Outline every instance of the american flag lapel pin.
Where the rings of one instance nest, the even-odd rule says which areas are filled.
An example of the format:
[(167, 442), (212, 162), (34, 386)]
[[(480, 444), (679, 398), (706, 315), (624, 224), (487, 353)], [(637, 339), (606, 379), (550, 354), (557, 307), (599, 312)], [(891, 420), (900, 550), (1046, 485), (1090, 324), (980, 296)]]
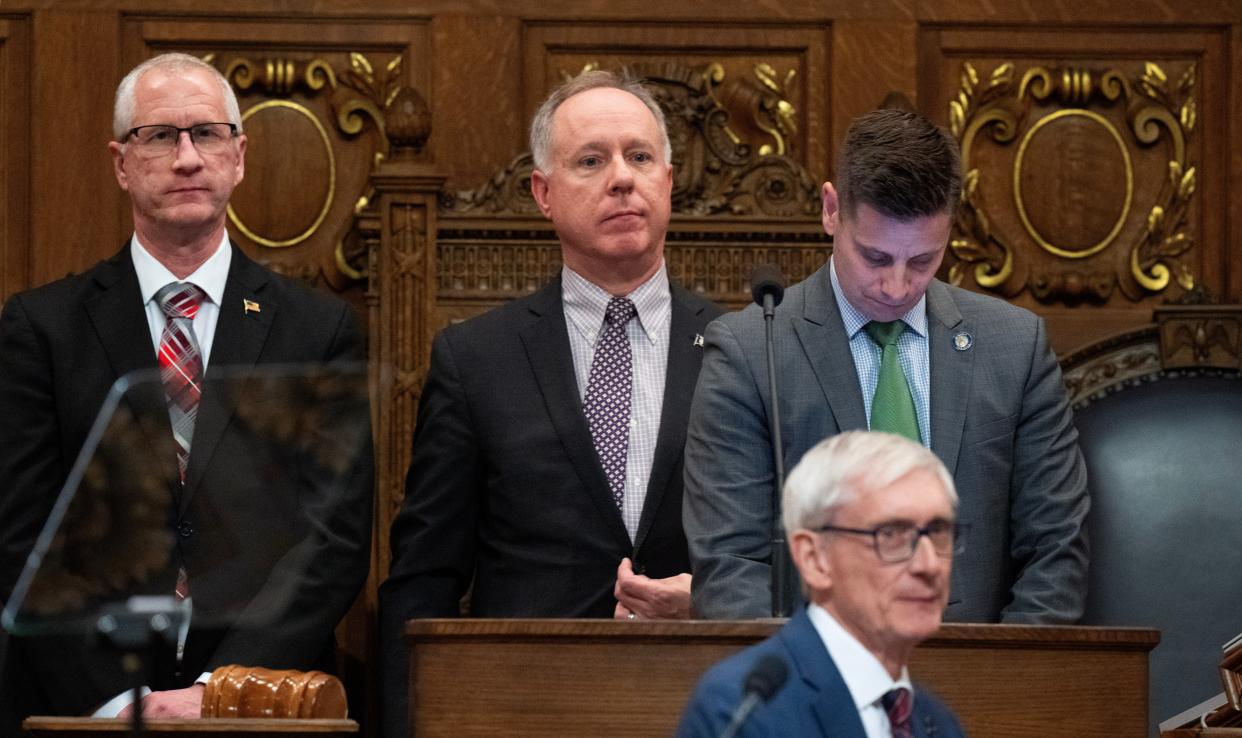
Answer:
[(700, 334), (695, 333), (692, 346), (697, 347), (704, 347), (704, 337)]
[(253, 301), (248, 299), (243, 299), (244, 314), (248, 315), (252, 312), (257, 314), (261, 312), (259, 303)]

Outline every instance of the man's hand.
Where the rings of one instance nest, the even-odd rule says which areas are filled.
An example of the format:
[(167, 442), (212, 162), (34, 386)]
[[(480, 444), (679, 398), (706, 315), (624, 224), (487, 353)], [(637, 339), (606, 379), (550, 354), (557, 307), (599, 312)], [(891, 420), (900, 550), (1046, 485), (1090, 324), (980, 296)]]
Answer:
[(618, 568), (614, 594), (619, 602), (613, 614), (616, 619), (687, 619), (691, 617), (691, 575), (683, 573), (669, 578), (655, 579), (634, 573), (630, 559), (624, 558)]
[[(153, 692), (145, 697), (142, 702), (144, 718), (200, 718), (201, 714), (204, 684), (195, 684), (185, 689)], [(130, 718), (133, 708), (131, 704), (118, 713), (117, 718)]]

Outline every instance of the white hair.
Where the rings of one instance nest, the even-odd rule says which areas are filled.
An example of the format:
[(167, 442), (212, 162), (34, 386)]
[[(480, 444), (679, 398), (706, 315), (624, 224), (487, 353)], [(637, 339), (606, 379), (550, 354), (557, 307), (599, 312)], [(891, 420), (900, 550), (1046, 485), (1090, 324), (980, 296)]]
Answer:
[(165, 53), (150, 59), (138, 65), (126, 75), (118, 86), (115, 97), (113, 126), (115, 140), (120, 141), (132, 127), (136, 104), (135, 92), (139, 79), (148, 72), (155, 70), (170, 73), (182, 73), (196, 69), (210, 72), (221, 88), (228, 122), (236, 126), (238, 132), (242, 132), (242, 121), (237, 99), (228, 81), (215, 67), (200, 59), (184, 53)]
[(618, 89), (631, 94), (638, 98), (651, 112), (659, 128), (665, 164), (671, 164), (672, 151), (665, 118), (662, 110), (650, 92), (638, 80), (619, 76), (609, 71), (591, 70), (582, 73), (557, 87), (539, 107), (532, 121), (530, 135), (530, 148), (536, 169), (546, 174), (551, 172), (553, 165), (551, 157), (553, 125), (553, 117), (560, 105), (573, 96), (592, 89), (605, 88)]
[(903, 437), (887, 433), (867, 431), (849, 431), (832, 436), (822, 441), (805, 454), (789, 475), (784, 486), (782, 504), (782, 518), (786, 531), (817, 527), (828, 522), (837, 509), (857, 498), (860, 491), (882, 488), (917, 470), (927, 471), (939, 480), (952, 507), (956, 510), (958, 499), (952, 477), (938, 457), (920, 444)]

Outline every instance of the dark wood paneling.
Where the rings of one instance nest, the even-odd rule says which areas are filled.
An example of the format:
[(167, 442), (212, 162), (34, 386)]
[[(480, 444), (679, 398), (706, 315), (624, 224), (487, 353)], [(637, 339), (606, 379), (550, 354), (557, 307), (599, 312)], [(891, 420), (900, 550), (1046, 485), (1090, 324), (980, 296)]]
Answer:
[(30, 109), (30, 17), (21, 15), (0, 15), (0, 303), (9, 295), (27, 286), (29, 277), (29, 119), (26, 115)]
[(57, 10), (35, 12), (34, 25), (30, 119), (31, 183), (31, 222), (30, 285), (38, 285), (81, 270), (114, 253), (128, 234), (120, 228), (122, 195), (115, 180), (107, 144), (112, 138), (112, 109), (115, 87), (124, 72), (117, 72), (117, 13), (113, 10)]

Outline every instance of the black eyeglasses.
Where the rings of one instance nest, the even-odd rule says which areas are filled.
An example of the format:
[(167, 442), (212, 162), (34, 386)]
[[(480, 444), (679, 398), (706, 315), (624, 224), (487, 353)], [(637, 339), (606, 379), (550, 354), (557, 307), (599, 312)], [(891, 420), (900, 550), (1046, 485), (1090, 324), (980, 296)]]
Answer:
[(965, 546), (965, 540), (969, 524), (936, 520), (922, 527), (906, 523), (888, 523), (872, 529), (861, 529), (826, 525), (811, 529), (816, 532), (833, 532), (872, 536), (874, 550), (881, 561), (888, 563), (897, 563), (906, 561), (913, 557), (920, 539), (924, 536), (928, 538), (937, 554), (943, 557), (963, 553)]
[(238, 135), (237, 126), (231, 123), (220, 123), (210, 122), (196, 124), (189, 127), (180, 127), (169, 125), (145, 125), (130, 129), (122, 139), (120, 143), (131, 143), (143, 158), (160, 158), (175, 151), (182, 132), (187, 132), (193, 145), (201, 154), (212, 155), (224, 152), (231, 140)]

